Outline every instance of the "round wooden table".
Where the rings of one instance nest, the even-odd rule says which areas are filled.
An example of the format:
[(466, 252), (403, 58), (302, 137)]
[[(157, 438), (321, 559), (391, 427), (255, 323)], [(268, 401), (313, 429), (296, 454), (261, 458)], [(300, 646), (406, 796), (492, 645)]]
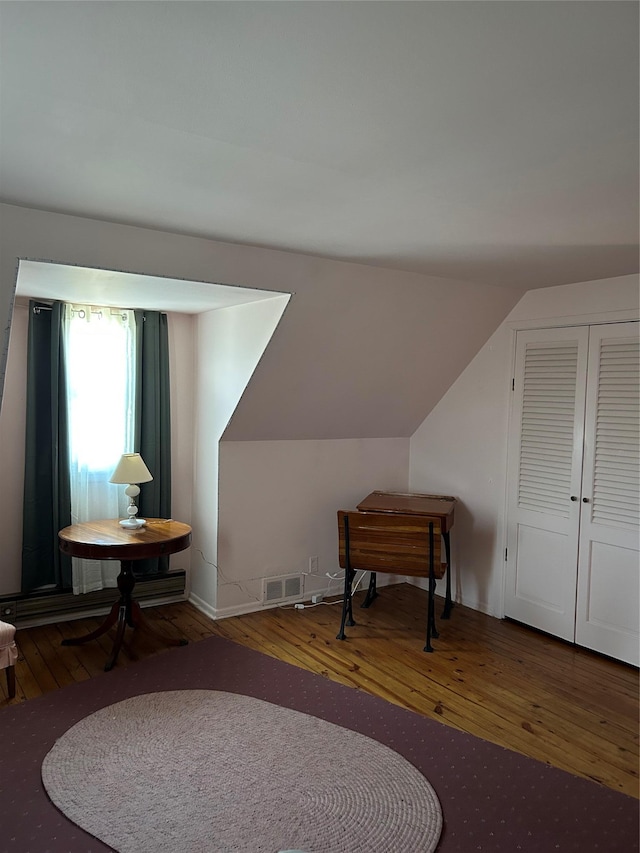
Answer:
[(61, 551), (69, 556), (100, 560), (120, 559), (121, 569), (116, 581), (121, 597), (115, 602), (103, 624), (94, 631), (82, 637), (63, 640), (62, 645), (77, 645), (96, 639), (116, 624), (116, 633), (112, 650), (104, 670), (109, 671), (114, 666), (123, 642), (126, 626), (146, 632), (168, 645), (187, 645), (186, 639), (172, 640), (153, 629), (143, 615), (139, 604), (133, 600), (132, 593), (136, 583), (133, 571), (133, 563), (137, 560), (168, 555), (186, 549), (191, 544), (191, 526), (171, 520), (149, 518), (143, 527), (132, 530), (122, 527), (117, 519), (111, 519), (85, 522), (68, 526), (59, 532), (59, 546)]

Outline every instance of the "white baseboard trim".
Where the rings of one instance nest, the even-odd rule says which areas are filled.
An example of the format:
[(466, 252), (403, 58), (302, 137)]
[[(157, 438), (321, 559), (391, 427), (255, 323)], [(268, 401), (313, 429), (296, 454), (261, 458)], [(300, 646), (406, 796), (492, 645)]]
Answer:
[[(188, 599), (197, 609), (212, 619), (216, 620), (284, 607), (291, 610), (294, 606), (294, 600), (290, 603), (283, 602), (273, 603), (267, 603), (256, 601), (247, 602), (223, 608), (215, 608), (193, 593), (189, 593)], [(327, 593), (326, 588), (321, 590), (305, 591), (303, 599), (295, 599), (296, 603), (304, 603), (306, 607), (310, 605), (312, 594), (320, 594), (326, 597), (342, 597), (342, 590)], [(407, 579), (394, 575), (378, 574), (378, 588), (402, 583)], [(361, 589), (367, 587), (368, 579)]]
[(197, 608), (198, 610), (214, 620), (218, 618), (216, 609), (192, 592), (189, 592), (187, 600)]
[[(193, 593), (191, 593), (188, 598), (189, 602), (193, 604), (198, 610), (214, 620), (218, 620), (235, 616), (245, 615), (251, 613), (266, 610), (275, 609), (282, 604), (267, 604), (260, 602), (248, 602), (223, 608), (214, 608), (202, 599)], [(293, 607), (293, 604), (285, 606)]]

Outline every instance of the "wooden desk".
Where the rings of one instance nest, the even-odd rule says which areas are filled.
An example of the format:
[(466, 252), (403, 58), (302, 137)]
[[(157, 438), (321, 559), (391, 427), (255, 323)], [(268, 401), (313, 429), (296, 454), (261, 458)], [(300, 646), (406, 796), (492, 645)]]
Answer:
[(61, 551), (69, 556), (101, 560), (119, 559), (121, 563), (121, 570), (116, 581), (121, 597), (114, 603), (109, 614), (101, 626), (94, 631), (80, 638), (63, 640), (62, 645), (78, 645), (100, 637), (116, 624), (116, 633), (113, 648), (105, 667), (105, 671), (111, 670), (117, 659), (123, 640), (126, 626), (145, 631), (169, 645), (187, 645), (187, 640), (171, 640), (153, 629), (142, 614), (141, 608), (132, 598), (135, 581), (132, 567), (135, 560), (167, 555), (186, 549), (191, 544), (191, 529), (189, 525), (171, 520), (157, 519), (147, 519), (146, 526), (133, 530), (128, 530), (120, 525), (117, 519), (108, 519), (81, 523), (69, 526), (59, 532), (59, 546)]
[(450, 539), (449, 533), (453, 525), (456, 500), (453, 496), (436, 495), (423, 493), (407, 493), (387, 491), (373, 491), (356, 506), (359, 511), (424, 515), (440, 519), (442, 535), (445, 548), (445, 560), (447, 565), (445, 605), (442, 615), (442, 619), (449, 619), (453, 604), (451, 590)]

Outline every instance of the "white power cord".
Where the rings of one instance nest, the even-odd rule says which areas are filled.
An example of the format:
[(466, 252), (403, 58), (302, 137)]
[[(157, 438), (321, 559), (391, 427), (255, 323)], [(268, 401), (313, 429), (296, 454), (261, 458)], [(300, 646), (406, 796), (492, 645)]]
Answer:
[[(333, 601), (329, 602), (323, 600), (315, 601), (313, 600), (317, 595), (312, 595), (312, 603), (308, 604), (299, 602), (293, 605), (293, 609), (302, 610), (307, 608), (319, 606), (324, 604), (329, 605), (341, 604), (343, 600), (342, 596)], [(354, 586), (352, 586), (352, 596), (357, 590), (367, 572), (366, 571), (362, 571), (359, 578), (356, 581)], [(334, 579), (339, 578), (339, 575), (333, 576), (326, 572), (327, 577)], [(285, 609), (291, 609), (291, 606), (281, 605)]]

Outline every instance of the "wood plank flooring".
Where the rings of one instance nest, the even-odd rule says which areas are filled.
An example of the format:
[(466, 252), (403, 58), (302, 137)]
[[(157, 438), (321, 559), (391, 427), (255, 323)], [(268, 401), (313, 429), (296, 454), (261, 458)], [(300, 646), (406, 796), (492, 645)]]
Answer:
[[(434, 640), (434, 654), (424, 653), (426, 594), (408, 583), (385, 588), (369, 610), (359, 608), (363, 593), (356, 594), (354, 612), (357, 626), (346, 629), (347, 641), (336, 641), (340, 615), (340, 605), (322, 604), (297, 611), (289, 606), (213, 622), (186, 601), (144, 610), (154, 627), (168, 636), (183, 636), (192, 642), (217, 634), (340, 683), (372, 693), (398, 705), (638, 798), (638, 670), (506, 621), (498, 620), (458, 605), (449, 621), (437, 620), (441, 638)], [(102, 619), (85, 619), (17, 630), (20, 658), (16, 668), (17, 695), (13, 702), (20, 702), (102, 673), (111, 643), (110, 635), (78, 647), (61, 647), (62, 638), (82, 635), (98, 626)], [(124, 666), (166, 650), (142, 634), (122, 650), (117, 666)], [(0, 674), (0, 704), (8, 702), (4, 674)]]

